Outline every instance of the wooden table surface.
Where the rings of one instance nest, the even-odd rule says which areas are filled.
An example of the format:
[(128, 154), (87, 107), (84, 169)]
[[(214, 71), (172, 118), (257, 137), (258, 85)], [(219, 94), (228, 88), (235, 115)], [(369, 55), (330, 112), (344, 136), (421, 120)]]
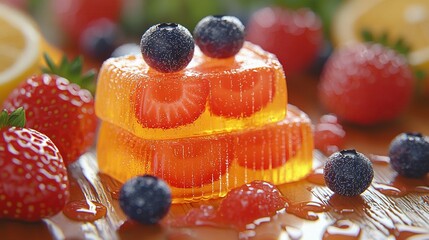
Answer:
[[(126, 218), (119, 208), (117, 200), (113, 199), (109, 188), (117, 184), (98, 174), (95, 155), (89, 152), (69, 168), (73, 199), (84, 198), (99, 202), (107, 207), (107, 216), (94, 222), (82, 222), (70, 220), (61, 213), (49, 219), (36, 223), (25, 223), (17, 221), (0, 220), (0, 239), (223, 239), (323, 239), (405, 239), (413, 234), (423, 239), (429, 239), (429, 177), (414, 181), (397, 177), (388, 164), (380, 162), (374, 164), (375, 178), (370, 188), (359, 197), (351, 198), (343, 198), (332, 193), (326, 186), (314, 183), (308, 179), (279, 186), (280, 190), (299, 211), (281, 211), (276, 215), (269, 218), (263, 218), (248, 226), (247, 230), (239, 232), (231, 229), (204, 226), (183, 228), (177, 228), (167, 225), (168, 220), (177, 217), (202, 204), (218, 204), (217, 200), (188, 204), (173, 205), (169, 214), (161, 225), (149, 226), (124, 224)], [(346, 147), (355, 149), (368, 155), (386, 155), (390, 141), (398, 134), (405, 131), (418, 131), (429, 136), (429, 104), (415, 102), (406, 114), (396, 121), (380, 126), (367, 128), (350, 125), (344, 125), (346, 132)], [(289, 102), (297, 106), (309, 114), (310, 118), (315, 122), (324, 112), (318, 103), (316, 91), (317, 79), (311, 75), (288, 80)], [(326, 157), (315, 151), (315, 169), (322, 165)], [(400, 197), (389, 196), (393, 194), (404, 195)]]

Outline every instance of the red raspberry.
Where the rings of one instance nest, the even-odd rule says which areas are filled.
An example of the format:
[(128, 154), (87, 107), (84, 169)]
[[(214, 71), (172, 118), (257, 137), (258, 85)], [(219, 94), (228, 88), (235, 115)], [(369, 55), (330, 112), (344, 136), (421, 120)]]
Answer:
[(336, 116), (331, 114), (327, 114), (322, 116), (319, 121), (315, 126), (314, 133), (314, 140), (315, 148), (321, 151), (329, 156), (333, 153), (342, 149), (344, 145), (344, 139), (346, 134), (341, 125), (339, 124)]
[(357, 44), (337, 50), (328, 60), (323, 71), (319, 87), (320, 100), (327, 109), (335, 114), (340, 118), (356, 124), (367, 125), (379, 123), (396, 118), (402, 113), (409, 104), (414, 86), (413, 74), (405, 58), (393, 50), (378, 44)]
[(274, 215), (278, 209), (285, 207), (286, 201), (282, 196), (279, 190), (275, 186), (268, 182), (256, 180), (252, 182), (231, 190), (223, 200), (222, 200), (218, 209), (218, 216), (226, 222), (237, 227), (242, 230), (246, 225), (259, 218)]

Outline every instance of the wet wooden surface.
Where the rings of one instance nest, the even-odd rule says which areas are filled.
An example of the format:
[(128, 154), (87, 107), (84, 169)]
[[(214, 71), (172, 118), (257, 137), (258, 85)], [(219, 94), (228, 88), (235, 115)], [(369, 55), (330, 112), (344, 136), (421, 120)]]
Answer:
[[(170, 226), (167, 222), (202, 204), (218, 204), (217, 200), (188, 204), (174, 205), (166, 219), (160, 225), (148, 226), (128, 224), (124, 215), (120, 210), (115, 195), (120, 185), (106, 176), (98, 174), (95, 155), (91, 153), (86, 154), (75, 164), (70, 167), (69, 172), (73, 200), (87, 199), (103, 204), (107, 210), (106, 216), (93, 222), (72, 221), (61, 213), (49, 219), (36, 223), (25, 223), (17, 221), (0, 220), (0, 239), (225, 239), (360, 239), (406, 239), (411, 236), (418, 236), (422, 239), (429, 239), (429, 177), (413, 181), (396, 176), (384, 158), (374, 158), (375, 179), (368, 190), (358, 197), (346, 198), (333, 194), (321, 181), (319, 169), (326, 157), (315, 151), (315, 172), (308, 178), (298, 182), (281, 185), (279, 189), (288, 198), (289, 208), (272, 217), (260, 219), (248, 225), (247, 229), (240, 232), (232, 229), (205, 226), (180, 228)], [(396, 121), (381, 126), (366, 128), (350, 125), (344, 125), (346, 132), (346, 147), (356, 149), (370, 156), (383, 156), (387, 154), (389, 143), (394, 136), (405, 131), (418, 131), (429, 136), (429, 104), (415, 103), (404, 116)], [(302, 77), (288, 82), (290, 103), (294, 104), (309, 114), (315, 122), (324, 111), (317, 103), (316, 87), (318, 81), (312, 77)]]

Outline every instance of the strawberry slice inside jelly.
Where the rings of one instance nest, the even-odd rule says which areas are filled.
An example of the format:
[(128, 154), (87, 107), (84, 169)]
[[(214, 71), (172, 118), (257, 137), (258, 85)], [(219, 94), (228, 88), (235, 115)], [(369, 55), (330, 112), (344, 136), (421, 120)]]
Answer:
[(158, 79), (155, 79), (147, 84), (139, 84), (134, 98), (134, 104), (135, 114), (138, 121), (142, 126), (150, 128), (159, 128), (168, 129), (192, 123), (204, 112), (209, 91), (209, 86), (207, 81), (203, 79), (193, 78), (182, 78), (180, 74), (175, 75), (171, 74), (169, 78), (162, 78), (157, 74)]
[(233, 73), (233, 70), (224, 72), (224, 74), (210, 76), (210, 95), (209, 100), (210, 110), (213, 114), (221, 116), (234, 118), (251, 116), (251, 115), (260, 110), (273, 100), (275, 93), (275, 75), (273, 69), (264, 68), (260, 68), (256, 70), (252, 69), (241, 72)]
[(200, 187), (206, 184), (219, 180), (222, 175), (225, 174), (233, 159), (233, 140), (229, 137), (220, 137), (215, 140), (211, 139), (200, 139), (192, 138), (179, 140), (173, 143), (167, 143), (160, 141), (155, 147), (152, 160), (154, 174), (164, 179), (170, 186), (184, 188)]

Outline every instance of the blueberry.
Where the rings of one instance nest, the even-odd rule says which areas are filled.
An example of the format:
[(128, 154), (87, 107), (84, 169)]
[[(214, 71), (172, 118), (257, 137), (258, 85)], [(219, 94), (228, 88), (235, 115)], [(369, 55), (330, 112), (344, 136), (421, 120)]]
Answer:
[(362, 154), (353, 149), (351, 150), (342, 150), (331, 155), (328, 159), (324, 167), (324, 178), (327, 186), (334, 192), (340, 195), (347, 196), (357, 196), (366, 190), (371, 184), (374, 174), (372, 164), (368, 158)]
[(166, 183), (160, 179), (156, 177), (148, 175), (138, 176), (127, 181), (120, 190), (119, 201), (120, 206), (124, 213), (131, 219), (144, 224), (155, 224), (166, 215), (171, 205), (171, 193), (170, 189)]
[(113, 22), (109, 20), (105, 19), (100, 19), (93, 22), (84, 30), (80, 39), (80, 47), (84, 53), (90, 56), (95, 59), (103, 61), (110, 57), (111, 54), (114, 50), (118, 44), (119, 39), (121, 34), (117, 25)]
[(167, 73), (180, 71), (186, 67), (192, 59), (194, 51), (194, 41), (190, 32), (184, 27), (179, 24), (173, 23), (162, 23), (150, 27), (142, 36), (140, 46), (143, 57), (148, 65), (158, 71)]
[(238, 18), (231, 16), (207, 16), (200, 21), (196, 26), (194, 30), (194, 37), (196, 43), (204, 54), (213, 58), (226, 58), (234, 56), (242, 48), (244, 41), (244, 26)]
[(393, 169), (403, 176), (413, 178), (419, 178), (425, 176), (429, 171), (429, 138), (424, 136), (420, 133), (402, 133), (395, 137), (391, 142), (389, 152), (390, 162)]

